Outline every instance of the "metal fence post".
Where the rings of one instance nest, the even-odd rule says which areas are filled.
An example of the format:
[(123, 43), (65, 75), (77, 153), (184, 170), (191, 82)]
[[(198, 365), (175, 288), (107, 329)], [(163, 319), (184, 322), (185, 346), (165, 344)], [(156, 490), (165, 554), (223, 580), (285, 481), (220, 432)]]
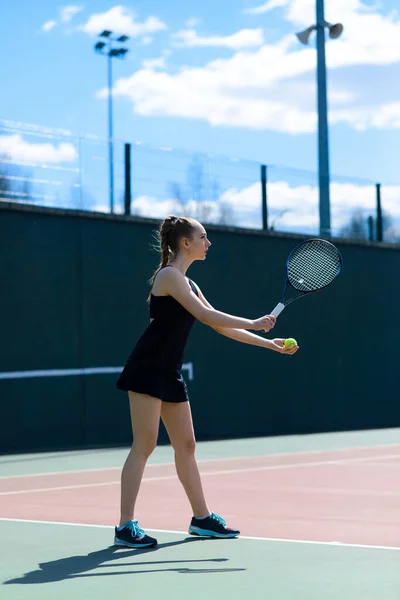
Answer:
[(82, 148), (82, 138), (83, 137), (79, 136), (78, 141), (78, 151), (79, 157), (78, 155), (79, 165), (79, 176), (78, 174), (79, 179), (80, 201), (80, 209), (84, 209), (83, 187), (83, 169)]
[(125, 215), (131, 215), (131, 144), (125, 142)]
[(377, 211), (376, 216), (376, 227), (377, 241), (382, 243), (383, 239), (383, 222), (382, 217), (381, 194), (381, 184), (377, 183), (376, 186), (376, 203), (377, 201), (376, 208)]
[(262, 202), (262, 226), (263, 230), (268, 230), (268, 221), (267, 198), (267, 165), (261, 165), (261, 180)]
[(368, 228), (368, 240), (372, 242), (374, 239), (374, 226), (373, 217), (371, 216), (369, 216), (367, 220)]

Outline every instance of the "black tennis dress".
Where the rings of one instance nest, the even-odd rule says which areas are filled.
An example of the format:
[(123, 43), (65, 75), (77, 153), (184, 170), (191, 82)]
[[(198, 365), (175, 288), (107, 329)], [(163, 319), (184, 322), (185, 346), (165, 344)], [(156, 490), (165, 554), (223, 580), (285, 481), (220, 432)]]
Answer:
[[(189, 399), (186, 384), (181, 373), (183, 354), (187, 340), (195, 319), (180, 303), (171, 296), (155, 296), (151, 294), (150, 301), (150, 316), (153, 320), (140, 338), (132, 352), (116, 384), (120, 390), (129, 391), (145, 394), (158, 398), (166, 402), (183, 402)], [(189, 283), (194, 293), (198, 296), (198, 291), (193, 283), (189, 278)]]

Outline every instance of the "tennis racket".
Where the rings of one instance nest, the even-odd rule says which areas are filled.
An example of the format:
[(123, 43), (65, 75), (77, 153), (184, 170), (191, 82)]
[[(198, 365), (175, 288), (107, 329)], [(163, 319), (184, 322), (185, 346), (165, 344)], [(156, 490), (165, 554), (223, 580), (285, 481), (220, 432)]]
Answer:
[(282, 296), (280, 301), (270, 314), (277, 317), (287, 305), (304, 296), (318, 291), (330, 285), (336, 278), (340, 274), (343, 262), (342, 257), (338, 249), (331, 243), (325, 240), (319, 239), (310, 239), (301, 243), (295, 247), (287, 258), (286, 267), (286, 280)]

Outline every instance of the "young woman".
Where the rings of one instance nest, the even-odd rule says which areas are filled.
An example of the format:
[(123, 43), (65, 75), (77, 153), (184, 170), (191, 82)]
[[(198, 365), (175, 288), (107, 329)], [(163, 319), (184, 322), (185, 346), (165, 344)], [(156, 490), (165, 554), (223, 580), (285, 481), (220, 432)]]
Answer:
[(122, 470), (121, 481), (121, 509), (119, 526), (115, 528), (114, 545), (133, 547), (147, 547), (157, 545), (157, 540), (149, 536), (140, 528), (137, 520), (133, 520), (135, 504), (147, 459), (156, 447), (160, 418), (162, 419), (174, 450), (177, 475), (185, 490), (193, 512), (189, 533), (195, 535), (228, 538), (237, 537), (241, 531), (228, 528), (223, 518), (209, 510), (204, 496), (199, 472), (195, 457), (195, 438), (187, 389), (181, 373), (183, 353), (190, 330), (196, 319), (226, 336), (244, 343), (260, 346), (285, 354), (293, 354), (298, 350), (297, 346), (289, 350), (284, 347), (284, 339), (268, 339), (246, 331), (250, 329), (268, 332), (275, 324), (275, 318), (267, 315), (254, 320), (229, 315), (214, 309), (205, 298), (196, 284), (186, 276), (187, 269), (195, 260), (204, 260), (211, 245), (204, 227), (198, 222), (189, 218), (169, 216), (162, 223), (159, 233), (161, 261), (151, 280), (152, 288), (149, 298), (150, 324), (134, 348), (117, 383), (119, 389), (128, 391), (133, 434), (133, 444)]

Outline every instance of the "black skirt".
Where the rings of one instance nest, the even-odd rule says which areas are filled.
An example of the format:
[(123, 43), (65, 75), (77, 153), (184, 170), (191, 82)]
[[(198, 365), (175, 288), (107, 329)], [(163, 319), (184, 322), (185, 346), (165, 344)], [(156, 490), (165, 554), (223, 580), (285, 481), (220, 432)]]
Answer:
[(185, 402), (189, 400), (186, 383), (180, 370), (175, 371), (166, 371), (155, 365), (143, 363), (139, 364), (133, 360), (129, 360), (121, 374), (116, 384), (118, 389), (125, 391), (130, 391), (147, 395), (158, 398), (165, 402)]
[[(124, 368), (117, 382), (117, 386), (120, 390), (129, 391), (150, 395), (166, 402), (185, 402), (189, 400), (186, 384), (182, 376), (181, 370), (185, 346), (191, 329), (195, 321), (195, 317), (188, 312), (173, 296), (151, 296), (150, 305), (150, 324), (139, 339), (130, 355)], [(198, 295), (197, 290), (193, 283), (189, 281), (193, 292)]]

